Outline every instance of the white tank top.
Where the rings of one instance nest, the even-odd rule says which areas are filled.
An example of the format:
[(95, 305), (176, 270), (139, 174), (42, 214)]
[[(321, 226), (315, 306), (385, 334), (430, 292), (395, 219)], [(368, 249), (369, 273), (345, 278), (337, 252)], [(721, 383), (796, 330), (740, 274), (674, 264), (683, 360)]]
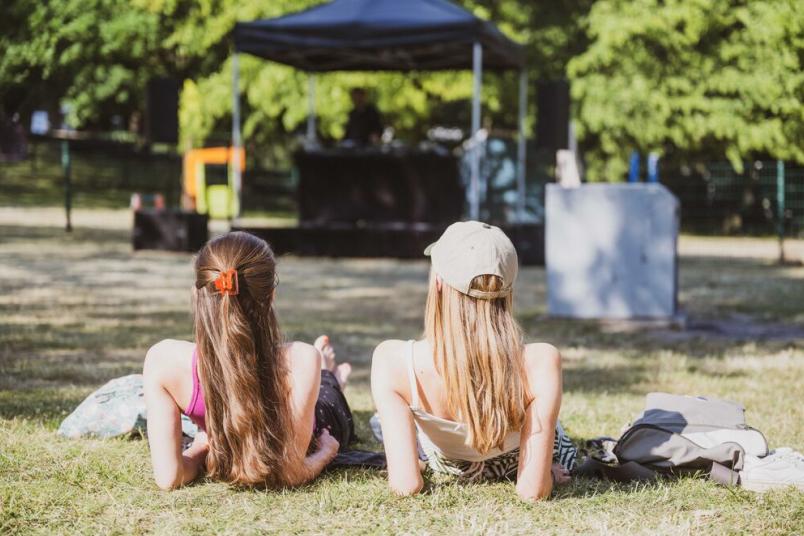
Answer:
[(425, 452), (432, 450), (441, 453), (445, 458), (473, 462), (477, 462), (492, 458), (513, 450), (519, 447), (520, 439), (520, 432), (512, 432), (506, 436), (502, 450), (495, 448), (486, 453), (482, 454), (472, 447), (466, 444), (467, 436), (467, 425), (435, 416), (424, 411), (419, 406), (418, 384), (415, 373), (414, 341), (410, 340), (408, 344), (407, 361), (411, 395), (411, 402), (410, 406), (419, 434), (419, 439)]

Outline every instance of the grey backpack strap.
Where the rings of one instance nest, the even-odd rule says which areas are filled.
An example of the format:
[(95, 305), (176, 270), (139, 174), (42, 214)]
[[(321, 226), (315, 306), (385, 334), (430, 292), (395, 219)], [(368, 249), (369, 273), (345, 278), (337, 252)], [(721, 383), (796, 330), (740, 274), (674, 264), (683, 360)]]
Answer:
[(575, 470), (575, 474), (579, 476), (603, 478), (619, 482), (643, 481), (656, 479), (659, 476), (657, 472), (638, 463), (634, 462), (629, 462), (619, 465), (609, 465), (589, 457)]
[(710, 479), (717, 483), (727, 487), (734, 487), (739, 485), (739, 473), (719, 463), (713, 461), (711, 470), (709, 474)]
[(744, 457), (744, 451), (740, 450), (735, 450), (732, 456), (732, 469), (720, 463), (713, 461), (709, 475), (711, 480), (726, 487), (733, 487), (740, 484), (740, 477), (739, 472), (734, 469), (740, 469), (743, 467)]
[[(627, 462), (621, 465), (612, 465), (603, 463), (590, 457), (575, 469), (574, 474), (578, 476), (593, 478), (602, 478), (619, 482), (643, 481), (657, 479), (660, 473), (636, 462)], [(739, 485), (739, 473), (714, 461), (708, 477), (713, 481), (727, 487), (733, 487)]]

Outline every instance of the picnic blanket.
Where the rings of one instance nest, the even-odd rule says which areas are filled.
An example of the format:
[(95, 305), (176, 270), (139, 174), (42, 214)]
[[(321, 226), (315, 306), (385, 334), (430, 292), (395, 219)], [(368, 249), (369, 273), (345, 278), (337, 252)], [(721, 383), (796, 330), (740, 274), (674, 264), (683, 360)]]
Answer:
[[(81, 438), (86, 437), (107, 438), (127, 436), (145, 436), (147, 432), (147, 422), (143, 386), (143, 376), (138, 373), (111, 380), (87, 397), (61, 424), (57, 434), (70, 438)], [(192, 439), (197, 433), (197, 426), (187, 417), (182, 414), (182, 434)]]

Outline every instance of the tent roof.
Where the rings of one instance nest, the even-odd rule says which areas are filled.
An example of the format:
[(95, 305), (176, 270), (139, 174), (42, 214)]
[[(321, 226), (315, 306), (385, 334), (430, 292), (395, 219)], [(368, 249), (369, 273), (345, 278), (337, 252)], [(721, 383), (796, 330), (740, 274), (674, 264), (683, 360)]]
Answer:
[(524, 65), (524, 49), (505, 36), (491, 23), (478, 18), (462, 8), (446, 0), (334, 0), (328, 3), (278, 18), (237, 23), (233, 32), (236, 50), (293, 66), (307, 71), (364, 70), (381, 70), (394, 71), (472, 69), (472, 43), (477, 41), (483, 45), (483, 68), (493, 70), (519, 68)]

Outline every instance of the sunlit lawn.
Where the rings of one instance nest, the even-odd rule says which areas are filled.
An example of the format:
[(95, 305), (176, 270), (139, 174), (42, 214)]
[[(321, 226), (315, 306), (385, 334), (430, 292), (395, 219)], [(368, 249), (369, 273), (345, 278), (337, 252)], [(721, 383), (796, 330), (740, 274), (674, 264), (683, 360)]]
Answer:
[[(401, 500), (388, 493), (382, 472), (336, 470), (303, 489), (286, 492), (235, 491), (208, 481), (171, 493), (159, 492), (151, 480), (146, 442), (139, 440), (65, 440), (54, 434), (60, 420), (94, 389), (111, 378), (139, 371), (147, 346), (164, 337), (190, 338), (189, 293), (191, 278), (190, 255), (130, 251), (128, 231), (79, 227), (71, 236), (46, 225), (15, 226), (0, 217), (0, 533), (346, 533), (689, 534), (804, 534), (804, 494), (784, 491), (758, 495), (693, 479), (650, 485), (625, 485), (579, 479), (556, 493), (552, 500), (531, 506), (518, 501), (510, 484), (460, 485), (446, 479), (430, 479), (424, 495)], [(624, 326), (546, 319), (544, 269), (524, 268), (517, 290), (518, 317), (532, 340), (548, 340), (563, 349), (565, 371), (565, 395), (561, 418), (569, 434), (577, 440), (603, 435), (617, 435), (622, 425), (639, 410), (646, 392), (657, 390), (731, 398), (745, 403), (749, 422), (766, 433), (772, 446), (791, 446), (804, 451), (802, 392), (804, 378), (804, 267), (777, 267), (771, 260), (741, 258), (746, 243), (735, 240), (692, 240), (696, 254), (681, 257), (681, 303), (693, 321), (724, 320), (736, 315), (742, 326), (758, 321), (774, 326), (772, 339), (716, 334), (650, 333)], [(309, 341), (322, 332), (331, 334), (340, 356), (357, 365), (348, 396), (357, 416), (363, 448), (379, 449), (366, 427), (373, 408), (368, 389), (368, 364), (373, 346), (386, 337), (411, 338), (420, 334), (427, 267), (426, 261), (304, 259), (287, 257), (280, 264), (279, 312), (287, 336)]]

